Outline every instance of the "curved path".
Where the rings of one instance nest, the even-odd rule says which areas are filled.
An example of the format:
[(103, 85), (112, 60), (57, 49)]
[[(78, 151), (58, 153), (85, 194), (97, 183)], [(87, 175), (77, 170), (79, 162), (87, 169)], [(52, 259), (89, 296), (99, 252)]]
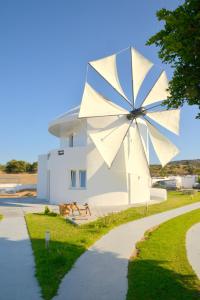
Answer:
[(199, 278), (200, 278), (200, 223), (197, 223), (191, 227), (187, 233), (186, 238), (186, 246), (188, 259), (193, 269), (196, 273)]
[(130, 257), (133, 252), (135, 245), (144, 235), (145, 231), (172, 218), (193, 210), (200, 208), (200, 203), (195, 203), (190, 205), (189, 205), (161, 213), (140, 219), (120, 226), (112, 230), (95, 243), (95, 244), (79, 258), (72, 269), (66, 275), (62, 281), (58, 292), (58, 296), (54, 297), (54, 300), (112, 300), (125, 300), (128, 287), (127, 275), (128, 269), (128, 262)]

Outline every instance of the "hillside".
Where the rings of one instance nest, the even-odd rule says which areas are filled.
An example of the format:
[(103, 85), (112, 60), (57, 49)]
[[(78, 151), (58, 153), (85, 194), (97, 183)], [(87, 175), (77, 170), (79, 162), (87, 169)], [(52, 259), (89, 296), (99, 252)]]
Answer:
[(151, 176), (155, 177), (159, 176), (178, 175), (190, 175), (194, 174), (196, 175), (200, 175), (200, 159), (196, 159), (192, 160), (187, 160), (173, 161), (169, 163), (163, 168), (162, 169), (161, 165), (151, 165), (150, 168)]
[[(163, 168), (159, 165), (150, 165), (150, 170), (151, 176), (156, 177), (160, 176), (177, 175), (189, 175), (193, 174), (200, 175), (200, 159), (196, 159), (192, 160), (187, 160), (173, 161), (168, 164)], [(0, 183), (9, 183), (14, 182), (24, 184), (36, 184), (37, 182), (37, 174), (22, 173), (18, 174), (7, 174), (1, 171), (0, 172)]]

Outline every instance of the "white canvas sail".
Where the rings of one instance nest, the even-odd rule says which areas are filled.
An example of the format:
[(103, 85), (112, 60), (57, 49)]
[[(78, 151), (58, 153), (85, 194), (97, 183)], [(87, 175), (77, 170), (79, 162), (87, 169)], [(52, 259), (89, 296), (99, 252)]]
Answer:
[(83, 95), (79, 114), (79, 118), (93, 117), (104, 116), (121, 115), (128, 114), (128, 111), (124, 109), (110, 101), (106, 99), (100, 94), (98, 93), (86, 82)]
[(128, 173), (136, 174), (139, 176), (150, 176), (148, 163), (146, 155), (142, 141), (138, 127), (138, 125), (134, 122), (129, 131), (129, 142), (130, 146), (129, 150), (128, 169)]
[(153, 145), (155, 151), (161, 164), (163, 167), (175, 156), (179, 153), (179, 151), (177, 147), (163, 135), (152, 125), (147, 121), (146, 122), (146, 123), (148, 127), (151, 141)]
[(148, 72), (149, 72), (153, 65), (153, 63), (146, 58), (135, 49), (131, 47), (132, 70), (132, 80), (134, 95), (134, 101), (135, 101), (138, 94), (140, 88)]
[(89, 62), (90, 65), (107, 81), (118, 93), (128, 101), (128, 100), (121, 86), (119, 81), (116, 63), (116, 54), (113, 54), (113, 55), (94, 61)]
[(110, 168), (114, 159), (116, 156), (122, 143), (127, 132), (129, 128), (131, 121), (128, 121), (126, 117), (125, 116), (121, 116), (116, 120), (107, 128), (98, 132), (92, 133), (90, 135), (91, 138), (102, 157), (108, 166)]
[(161, 111), (154, 112), (150, 112), (146, 113), (146, 115), (156, 122), (172, 132), (178, 135), (179, 133), (180, 114), (180, 109), (175, 109), (171, 110)]
[(145, 99), (142, 105), (143, 106), (145, 106), (150, 105), (163, 100), (166, 100), (169, 95), (169, 92), (167, 91), (168, 87), (168, 81), (167, 76), (165, 71), (163, 71), (154, 85)]

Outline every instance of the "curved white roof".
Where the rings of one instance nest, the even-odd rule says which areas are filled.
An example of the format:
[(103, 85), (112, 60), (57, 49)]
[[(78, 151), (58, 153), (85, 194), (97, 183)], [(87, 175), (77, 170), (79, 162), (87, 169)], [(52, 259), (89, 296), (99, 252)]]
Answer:
[(49, 123), (48, 130), (50, 133), (58, 137), (66, 137), (73, 129), (76, 125), (82, 121), (78, 118), (80, 107), (81, 106), (78, 106), (71, 109), (65, 113), (59, 116), (53, 121)]

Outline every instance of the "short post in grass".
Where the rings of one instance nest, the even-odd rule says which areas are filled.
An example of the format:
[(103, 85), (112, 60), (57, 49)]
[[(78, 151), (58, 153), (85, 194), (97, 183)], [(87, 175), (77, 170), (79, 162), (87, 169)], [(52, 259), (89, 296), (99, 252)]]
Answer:
[(45, 246), (47, 250), (49, 248), (50, 236), (50, 231), (48, 230), (46, 230), (45, 235)]

